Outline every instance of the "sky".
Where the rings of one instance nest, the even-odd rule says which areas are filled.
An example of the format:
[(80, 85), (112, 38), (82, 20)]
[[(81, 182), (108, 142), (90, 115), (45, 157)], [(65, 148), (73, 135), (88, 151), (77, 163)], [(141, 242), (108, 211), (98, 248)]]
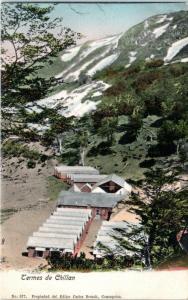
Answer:
[(141, 22), (152, 15), (168, 13), (182, 10), (186, 10), (187, 8), (185, 3), (166, 3), (128, 4), (123, 3), (115, 4), (99, 4), (91, 3), (69, 4), (61, 3), (56, 6), (53, 14), (55, 17), (59, 16), (63, 17), (64, 25), (69, 27), (75, 31), (82, 33), (85, 37), (81, 42), (88, 40), (100, 39), (106, 36), (117, 34), (125, 31), (132, 26)]

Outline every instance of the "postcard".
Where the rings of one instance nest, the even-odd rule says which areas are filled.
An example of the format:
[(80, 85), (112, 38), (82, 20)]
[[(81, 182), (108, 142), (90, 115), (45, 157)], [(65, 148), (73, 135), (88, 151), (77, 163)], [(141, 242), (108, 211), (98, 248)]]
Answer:
[(1, 7), (2, 49), (1, 62), (1, 154), (1, 255), (0, 259), (1, 299), (61, 299), (108, 300), (131, 299), (188, 299), (188, 97), (188, 14), (186, 2), (176, 1), (131, 1), (89, 1), (3, 1)]

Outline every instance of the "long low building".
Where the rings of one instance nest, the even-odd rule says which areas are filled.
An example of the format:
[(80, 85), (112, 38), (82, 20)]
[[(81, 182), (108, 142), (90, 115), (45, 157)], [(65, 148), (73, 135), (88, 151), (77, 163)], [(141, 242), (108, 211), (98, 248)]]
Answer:
[(58, 197), (57, 204), (58, 208), (63, 207), (75, 209), (82, 207), (82, 209), (85, 209), (90, 208), (92, 211), (92, 216), (93, 218), (97, 216), (102, 219), (105, 220), (109, 220), (112, 210), (117, 204), (118, 202), (123, 200), (127, 198), (128, 197), (128, 193), (123, 195), (112, 194), (108, 193), (106, 194), (94, 193), (88, 193), (80, 192), (80, 193), (68, 191), (61, 191)]
[(36, 256), (45, 258), (51, 255), (55, 252), (59, 252), (60, 254), (69, 253), (73, 255), (77, 254), (83, 242), (88, 231), (90, 225), (92, 221), (92, 214), (91, 209), (84, 209), (86, 210), (63, 208), (58, 208), (46, 221), (43, 225), (39, 227), (38, 231), (33, 233), (33, 234), (28, 240), (27, 244), (28, 256), (31, 257), (36, 257)]
[[(118, 222), (118, 221), (114, 222), (108, 221), (110, 222), (103, 221), (102, 225), (99, 231), (95, 243), (94, 241), (93, 249), (93, 253), (94, 257), (99, 258), (110, 255), (119, 256), (124, 256), (131, 257), (136, 254), (137, 254), (136, 250), (134, 251), (125, 249), (124, 247), (120, 245), (119, 240), (119, 239), (123, 239), (126, 243), (126, 241), (135, 246), (135, 249), (140, 249), (139, 245), (136, 245), (135, 241), (129, 240), (131, 239), (126, 236), (126, 233), (130, 232), (130, 223), (122, 222), (123, 221)], [(139, 224), (135, 224), (133, 225), (139, 226)]]
[(67, 181), (71, 176), (76, 174), (93, 175), (98, 175), (99, 173), (100, 172), (96, 169), (92, 167), (88, 166), (73, 166), (59, 165), (54, 168), (54, 176), (55, 176), (63, 180), (63, 181)]

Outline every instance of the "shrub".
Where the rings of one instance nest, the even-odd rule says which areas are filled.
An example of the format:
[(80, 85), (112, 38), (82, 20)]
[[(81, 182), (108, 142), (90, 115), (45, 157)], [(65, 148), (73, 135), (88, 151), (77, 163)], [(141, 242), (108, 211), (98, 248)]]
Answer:
[(27, 167), (30, 168), (35, 168), (36, 164), (36, 162), (35, 161), (29, 160), (27, 163)]
[(139, 166), (142, 168), (150, 168), (155, 165), (155, 162), (157, 162), (153, 159), (148, 159), (150, 160), (145, 160), (140, 163)]
[(133, 263), (133, 260), (127, 257), (114, 257), (113, 255), (98, 259), (94, 260), (91, 260), (86, 258), (84, 253), (81, 253), (79, 257), (77, 256), (74, 257), (69, 254), (65, 254), (61, 257), (59, 253), (55, 253), (48, 258), (48, 262), (51, 266), (51, 270), (69, 270), (82, 271), (103, 270), (108, 270), (115, 269), (113, 270), (123, 269), (127, 267), (131, 267)]
[(164, 63), (165, 62), (161, 59), (154, 59), (156, 60), (151, 60), (147, 62), (146, 63), (146, 67), (150, 68), (161, 67)]
[(144, 90), (149, 86), (156, 80), (158, 80), (162, 78), (162, 73), (158, 71), (154, 71), (150, 72), (146, 72), (139, 74), (137, 78), (133, 83), (133, 87), (139, 92)]

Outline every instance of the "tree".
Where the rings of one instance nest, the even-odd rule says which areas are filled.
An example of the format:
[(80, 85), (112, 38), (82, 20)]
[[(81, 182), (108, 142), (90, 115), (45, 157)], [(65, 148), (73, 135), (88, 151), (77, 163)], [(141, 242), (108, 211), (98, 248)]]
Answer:
[(188, 122), (183, 120), (179, 120), (179, 121), (175, 123), (175, 122), (168, 120), (166, 120), (161, 127), (158, 135), (158, 139), (160, 143), (162, 143), (166, 144), (174, 142), (175, 143), (177, 147), (176, 150), (178, 156), (179, 152), (180, 146), (184, 144), (186, 139), (187, 137), (188, 139)]
[[(45, 96), (49, 88), (55, 83), (55, 79), (51, 78), (46, 79), (41, 77), (38, 72), (46, 62), (50, 63), (52, 57), (56, 56), (60, 51), (75, 43), (80, 34), (76, 33), (69, 28), (63, 26), (62, 18), (53, 18), (52, 13), (54, 5), (43, 6), (35, 4), (25, 3), (10, 4), (2, 3), (2, 25), (1, 32), (3, 53), (2, 58), (2, 115), (6, 122), (5, 129), (9, 128), (10, 132), (13, 122), (13, 128), (15, 124), (19, 123), (19, 130), (24, 130), (27, 120), (23, 120), (20, 111), (27, 102), (33, 102)], [(46, 119), (49, 117), (47, 111), (43, 118)], [(12, 121), (13, 112), (14, 116)]]
[(63, 116), (59, 115), (57, 111), (52, 111), (51, 114), (51, 119), (49, 120), (50, 128), (47, 130), (46, 131), (43, 136), (43, 143), (49, 145), (47, 144), (51, 144), (54, 140), (57, 140), (60, 155), (62, 152), (62, 144), (64, 139), (64, 135), (70, 130), (74, 128), (74, 121), (72, 117), (67, 118)]
[[(170, 186), (175, 180), (176, 171), (168, 173), (160, 169), (157, 169), (146, 173), (146, 179), (141, 186), (144, 197), (137, 193), (133, 193), (131, 199), (126, 203), (131, 206), (130, 211), (138, 216), (140, 222), (139, 226), (135, 225), (130, 225), (130, 232), (125, 232), (124, 234), (128, 240), (138, 236), (137, 242), (140, 247), (140, 259), (144, 259), (146, 267), (155, 266), (179, 251), (179, 247), (176, 239), (176, 235), (181, 229), (185, 227), (188, 217), (188, 205), (186, 196), (188, 189), (177, 191)], [(135, 244), (125, 243), (123, 239), (121, 239), (120, 244), (130, 250), (130, 248), (135, 249)]]
[(85, 159), (86, 151), (88, 146), (89, 132), (87, 131), (83, 131), (78, 134), (78, 139), (80, 146), (80, 162), (83, 167), (85, 164)]
[(103, 138), (105, 137), (107, 139), (107, 143), (112, 144), (114, 136), (118, 122), (118, 118), (116, 117), (105, 117), (101, 122), (101, 126), (98, 131), (99, 135)]

